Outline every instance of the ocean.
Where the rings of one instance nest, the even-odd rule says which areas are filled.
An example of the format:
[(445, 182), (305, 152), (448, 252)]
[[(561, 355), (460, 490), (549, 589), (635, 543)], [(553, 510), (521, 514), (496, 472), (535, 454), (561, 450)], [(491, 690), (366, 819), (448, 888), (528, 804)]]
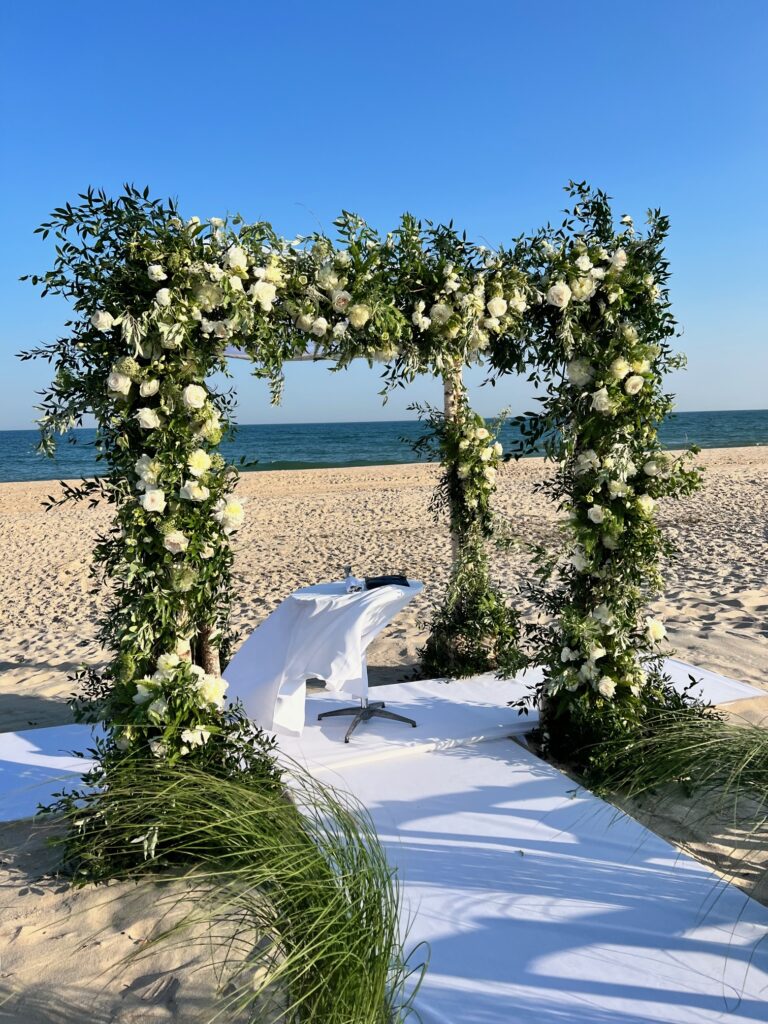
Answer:
[[(395, 464), (418, 461), (407, 441), (419, 437), (424, 430), (417, 420), (404, 421), (244, 425), (239, 427), (235, 439), (222, 445), (223, 454), (235, 462), (245, 457), (250, 471), (285, 470)], [(99, 472), (93, 449), (94, 430), (80, 429), (60, 441), (57, 459), (49, 460), (34, 452), (38, 434), (34, 430), (0, 431), (0, 482), (90, 477)], [(768, 445), (768, 410), (751, 411), (683, 412), (672, 415), (662, 426), (661, 437), (668, 448), (678, 448), (694, 443), (703, 448), (719, 448)], [(512, 426), (506, 425), (502, 431), (501, 442), (508, 448), (516, 432)]]

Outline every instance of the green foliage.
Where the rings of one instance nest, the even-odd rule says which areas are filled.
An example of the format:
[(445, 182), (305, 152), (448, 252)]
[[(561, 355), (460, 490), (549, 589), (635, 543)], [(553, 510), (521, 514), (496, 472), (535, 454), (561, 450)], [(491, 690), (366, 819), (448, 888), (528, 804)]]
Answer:
[(494, 670), (505, 676), (513, 675), (525, 665), (525, 659), (521, 652), (520, 622), (517, 613), (491, 579), (484, 539), (476, 528), (464, 537), (452, 570), (446, 594), (429, 625), (430, 634), (424, 647), (419, 650), (422, 675), (426, 677), (465, 677)]
[(541, 551), (530, 594), (545, 614), (545, 624), (532, 628), (537, 663), (544, 667), (544, 681), (539, 691), (545, 747), (562, 758), (597, 771), (591, 750), (599, 741), (625, 737), (676, 699), (658, 671), (665, 633), (662, 623), (646, 614), (647, 604), (661, 591), (660, 556), (671, 552), (654, 520), (656, 500), (693, 492), (699, 484), (699, 473), (690, 466), (693, 451), (675, 456), (661, 449), (657, 427), (672, 409), (673, 398), (663, 391), (664, 376), (684, 363), (667, 340), (676, 332), (667, 291), (668, 265), (662, 249), (668, 223), (657, 211), (649, 216), (649, 231), (642, 236), (626, 216), (617, 232), (607, 195), (581, 184), (569, 188), (576, 204), (559, 230), (547, 229), (528, 242), (522, 261), (541, 300), (527, 309), (528, 327), (537, 359), (536, 379), (543, 387), (541, 412), (527, 416), (525, 447), (541, 439), (548, 457), (557, 463), (555, 475), (541, 488), (568, 517), (560, 558)]
[(149, 890), (158, 907), (158, 930), (130, 959), (150, 958), (159, 947), (200, 945), (209, 951), (221, 982), (218, 1002), (209, 1009), (208, 1021), (255, 1015), (268, 999), (282, 1011), (276, 1018), (294, 1024), (392, 1024), (405, 1018), (410, 1000), (403, 991), (410, 972), (404, 961), (399, 927), (400, 896), (397, 884), (366, 812), (349, 799), (316, 782), (296, 765), (284, 775), (289, 788), (249, 784), (246, 779), (223, 779), (197, 768), (137, 762), (115, 766), (106, 789), (84, 796), (69, 811), (69, 829), (64, 850), (76, 881), (119, 879), (136, 881)]

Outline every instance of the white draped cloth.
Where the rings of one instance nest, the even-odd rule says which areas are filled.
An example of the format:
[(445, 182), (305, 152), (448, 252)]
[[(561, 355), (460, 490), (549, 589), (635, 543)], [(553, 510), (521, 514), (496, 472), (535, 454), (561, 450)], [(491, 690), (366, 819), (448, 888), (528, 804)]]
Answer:
[(327, 689), (362, 698), (367, 697), (368, 683), (365, 653), (372, 640), (424, 587), (418, 581), (409, 581), (410, 586), (388, 585), (371, 590), (348, 593), (344, 582), (325, 583), (299, 589), (282, 602), (248, 637), (227, 667), (225, 677), (229, 685), (228, 697), (242, 701), (250, 718), (265, 729), (295, 735), (301, 735), (305, 718), (306, 679), (314, 678), (324, 679)]

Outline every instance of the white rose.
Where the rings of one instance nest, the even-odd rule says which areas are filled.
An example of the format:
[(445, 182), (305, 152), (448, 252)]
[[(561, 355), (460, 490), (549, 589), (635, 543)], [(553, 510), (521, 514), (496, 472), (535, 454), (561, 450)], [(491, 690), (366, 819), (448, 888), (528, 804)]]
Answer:
[(211, 465), (211, 459), (208, 453), (201, 448), (197, 448), (190, 453), (187, 462), (187, 466), (192, 476), (199, 477), (209, 470)]
[(666, 638), (667, 634), (662, 621), (648, 616), (645, 620), (647, 638), (654, 644), (658, 644)]
[(643, 467), (644, 474), (650, 477), (656, 477), (660, 472), (660, 468), (658, 464), (655, 460), (652, 459), (647, 461)]
[(494, 453), (498, 456), (501, 456), (503, 453), (503, 447), (498, 441), (494, 443), (493, 448)]
[(167, 275), (163, 267), (159, 264), (153, 264), (148, 267), (148, 277), (150, 281), (157, 282), (163, 281), (167, 279)]
[(508, 304), (504, 298), (496, 296), (490, 299), (486, 305), (488, 312), (492, 318), (500, 318), (507, 312)]
[(203, 546), (200, 552), (200, 557), (205, 560), (209, 560), (215, 554), (215, 550), (213, 546), (209, 544)]
[(591, 406), (591, 410), (601, 413), (609, 414), (613, 412), (613, 405), (608, 394), (607, 388), (603, 387), (592, 394)]
[(590, 521), (595, 524), (603, 524), (605, 517), (605, 510), (602, 506), (594, 505), (589, 509), (587, 515)]
[(179, 495), (181, 499), (196, 502), (202, 502), (208, 499), (210, 495), (210, 490), (195, 479), (187, 479), (179, 490)]
[(597, 282), (591, 277), (582, 277), (572, 280), (570, 284), (571, 293), (574, 300), (584, 302), (593, 297), (597, 289)]
[(525, 295), (520, 291), (516, 289), (510, 297), (509, 302), (510, 307), (515, 311), (519, 313), (524, 312), (527, 307), (527, 301)]
[(491, 485), (495, 483), (497, 475), (497, 470), (493, 467), (485, 467), (483, 471), (483, 475), (487, 483)]
[(194, 384), (189, 384), (183, 389), (182, 396), (184, 404), (190, 409), (197, 410), (201, 409), (205, 404), (207, 397), (207, 393), (204, 387)]
[(329, 325), (327, 319), (321, 316), (315, 319), (312, 324), (310, 333), (317, 337), (323, 337), (327, 332)]
[(584, 387), (594, 378), (594, 368), (584, 359), (578, 358), (570, 361), (566, 367), (566, 374), (570, 382), (577, 387)]
[(576, 548), (570, 557), (569, 561), (573, 568), (578, 572), (582, 573), (587, 569), (588, 563), (584, 553), (580, 548)]
[(595, 662), (605, 657), (607, 652), (605, 648), (601, 645), (595, 645), (589, 652), (589, 660)]
[(189, 539), (180, 530), (173, 530), (164, 535), (163, 546), (172, 554), (179, 554), (185, 552), (189, 545)]
[(167, 751), (166, 745), (164, 744), (162, 740), (156, 739), (151, 739), (148, 744), (151, 752), (155, 758), (159, 759), (164, 757)]
[(152, 702), (147, 709), (148, 713), (162, 719), (166, 716), (168, 709), (167, 701), (161, 697)]
[(112, 392), (123, 395), (127, 395), (131, 387), (131, 381), (129, 377), (124, 374), (113, 371), (108, 375), (107, 382), (108, 389)]
[(655, 506), (655, 501), (649, 494), (642, 494), (637, 497), (636, 502), (638, 507), (642, 513), (642, 514), (647, 516), (651, 514)]
[(351, 295), (348, 291), (336, 289), (332, 293), (331, 298), (333, 310), (340, 313), (346, 312), (351, 301)]
[(559, 280), (548, 289), (546, 298), (548, 303), (560, 309), (564, 309), (568, 304), (571, 298), (571, 289), (565, 281)]
[(616, 684), (609, 676), (602, 676), (597, 685), (597, 690), (600, 695), (607, 698), (611, 698), (614, 696), (616, 689)]
[(204, 702), (208, 704), (213, 704), (220, 708), (223, 706), (225, 694), (229, 684), (222, 678), (211, 674), (201, 676), (197, 684), (198, 691)]
[(277, 294), (277, 290), (275, 285), (265, 280), (259, 280), (252, 285), (249, 290), (249, 294), (260, 306), (263, 312), (271, 312)]
[(480, 458), (482, 462), (488, 462), (492, 457), (494, 453), (492, 447), (485, 447), (480, 453)]
[(228, 276), (228, 282), (232, 290), (236, 292), (243, 292), (243, 283), (241, 277), (234, 275)]
[(621, 271), (626, 267), (628, 258), (625, 250), (620, 248), (612, 255), (610, 262), (612, 268), (617, 271)]
[(600, 466), (600, 460), (595, 451), (590, 449), (578, 454), (575, 461), (574, 468), (575, 475), (583, 475), (592, 470), (597, 470)]
[(151, 397), (157, 393), (159, 389), (159, 381), (155, 380), (149, 380), (141, 382), (139, 390), (142, 398)]
[(632, 396), (637, 394), (643, 387), (645, 382), (643, 377), (638, 375), (631, 375), (626, 381), (624, 385), (624, 390), (626, 394)]
[(158, 414), (154, 409), (148, 408), (141, 408), (134, 414), (141, 428), (149, 430), (158, 428), (160, 425), (160, 419)]
[(628, 343), (633, 344), (637, 342), (639, 337), (637, 330), (632, 324), (624, 324), (622, 327), (622, 336)]
[(226, 499), (222, 498), (218, 502), (214, 511), (214, 517), (220, 524), (225, 534), (228, 534), (242, 526), (244, 519), (244, 509), (241, 502), (233, 498)]
[(139, 500), (145, 511), (163, 513), (167, 503), (163, 489), (155, 487), (148, 487)]
[(132, 700), (134, 704), (141, 705), (147, 703), (151, 698), (153, 694), (153, 690), (148, 687), (145, 683), (141, 682), (136, 684), (136, 692), (133, 696)]
[(566, 646), (561, 651), (560, 659), (562, 663), (567, 663), (571, 661), (577, 660), (579, 656), (577, 651), (572, 650), (571, 648)]
[(613, 479), (608, 482), (608, 490), (610, 499), (615, 499), (621, 497), (626, 497), (629, 493), (630, 489), (626, 483), (622, 481)]
[(339, 283), (338, 277), (332, 267), (326, 265), (320, 268), (317, 274), (316, 279), (317, 286), (323, 290), (331, 292), (335, 290)]
[(228, 268), (235, 271), (246, 271), (248, 263), (246, 252), (240, 246), (234, 245), (228, 251), (225, 257), (225, 263)]
[(631, 367), (629, 363), (626, 359), (621, 357), (614, 359), (610, 366), (610, 372), (611, 376), (618, 380), (624, 379), (630, 371)]
[(590, 614), (590, 618), (605, 625), (609, 625), (613, 620), (613, 615), (607, 604), (601, 602)]
[(103, 310), (98, 310), (93, 313), (90, 319), (91, 325), (96, 329), (102, 331), (110, 330), (115, 325), (115, 319), (111, 314)]
[(158, 291), (155, 296), (155, 301), (158, 306), (163, 307), (169, 307), (171, 304), (171, 291), (167, 288), (163, 288)]
[(306, 314), (301, 314), (296, 321), (297, 328), (308, 333), (311, 330), (314, 320), (313, 316)]
[(650, 363), (648, 359), (640, 359), (642, 360), (637, 360), (632, 363), (632, 368), (635, 373), (642, 374), (647, 372), (650, 368)]
[(575, 266), (584, 273), (589, 272), (592, 268), (592, 263), (588, 255), (582, 253), (575, 262)]

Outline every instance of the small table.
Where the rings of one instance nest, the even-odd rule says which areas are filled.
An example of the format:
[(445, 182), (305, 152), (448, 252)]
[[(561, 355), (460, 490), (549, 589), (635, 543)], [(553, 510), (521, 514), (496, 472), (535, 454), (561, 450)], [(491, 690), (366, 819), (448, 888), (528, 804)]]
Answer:
[(324, 680), (327, 689), (346, 693), (359, 698), (361, 707), (339, 709), (328, 714), (354, 714), (356, 718), (348, 731), (347, 739), (358, 723), (374, 716), (400, 718), (383, 709), (383, 702), (369, 702), (366, 651), (372, 641), (423, 588), (422, 582), (409, 580), (409, 586), (391, 585), (347, 594), (345, 582), (325, 583), (302, 588), (289, 595), (247, 638), (225, 670), (231, 699), (241, 699), (250, 718), (267, 730), (300, 735), (304, 727), (306, 680), (313, 677)]

